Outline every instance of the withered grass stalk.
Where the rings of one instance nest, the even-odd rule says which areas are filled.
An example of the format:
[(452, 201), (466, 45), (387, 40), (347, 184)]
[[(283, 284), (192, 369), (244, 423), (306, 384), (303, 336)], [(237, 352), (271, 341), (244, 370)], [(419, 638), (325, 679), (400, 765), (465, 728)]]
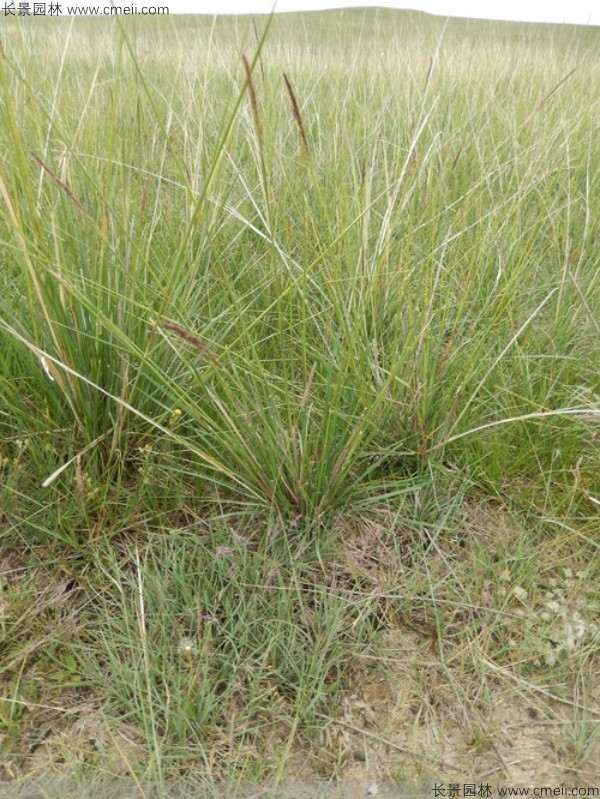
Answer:
[(295, 93), (288, 77), (284, 71), (283, 76), (290, 99), (294, 118), (299, 129), (300, 134), (304, 147), (307, 152), (309, 151), (308, 142), (302, 117)]
[(253, 79), (250, 65), (246, 56), (242, 54), (242, 59), (247, 80), (251, 106), (258, 137), (262, 146), (263, 138), (263, 129), (258, 109), (258, 105), (256, 89)]
[(221, 362), (218, 358), (199, 337), (176, 324), (167, 322), (160, 325), (163, 329), (172, 331), (178, 335), (184, 340), (196, 348), (200, 352), (202, 356), (216, 365), (220, 366)]

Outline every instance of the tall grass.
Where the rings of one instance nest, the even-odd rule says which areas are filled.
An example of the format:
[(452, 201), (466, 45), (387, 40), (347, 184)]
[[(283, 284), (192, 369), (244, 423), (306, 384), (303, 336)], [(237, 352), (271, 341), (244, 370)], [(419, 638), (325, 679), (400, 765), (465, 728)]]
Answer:
[[(441, 779), (510, 773), (516, 728), (538, 737), (529, 751), (551, 751), (579, 782), (597, 766), (589, 730), (597, 711), (597, 561), (600, 458), (599, 109), (597, 30), (440, 20), (422, 15), (371, 10), (249, 19), (7, 20), (0, 35), (0, 535), (2, 571), (0, 730), (9, 776), (55, 773), (156, 780), (227, 780), (354, 777)], [(73, 736), (74, 719), (100, 725), (115, 746), (115, 758), (88, 742), (103, 735)], [(568, 722), (551, 708), (554, 701), (573, 707)]]
[(251, 22), (190, 20), (187, 27), (144, 20), (122, 27), (114, 21), (6, 25), (0, 66), (2, 166), (0, 185), (4, 283), (1, 302), (3, 411), (0, 417), (7, 455), (16, 459), (14, 440), (28, 440), (29, 475), (48, 490), (85, 493), (82, 474), (96, 486), (111, 482), (130, 487), (150, 477), (140, 466), (141, 452), (191, 488), (209, 508), (214, 501), (314, 522), (325, 514), (391, 503), (424, 480), (443, 480), (449, 464), (485, 491), (523, 497), (535, 507), (591, 515), (598, 492), (598, 205), (597, 66), (594, 31), (449, 22), (384, 12), (332, 14), (329, 36), (316, 38), (309, 18), (277, 19), (257, 50)]

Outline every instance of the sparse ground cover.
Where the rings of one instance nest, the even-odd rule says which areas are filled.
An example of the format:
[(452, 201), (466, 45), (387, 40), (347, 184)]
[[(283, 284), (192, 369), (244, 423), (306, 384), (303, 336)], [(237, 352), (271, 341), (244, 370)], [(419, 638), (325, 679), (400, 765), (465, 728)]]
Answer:
[(416, 14), (370, 10), (263, 19), (70, 20), (14, 20), (2, 27), (0, 154), (0, 435), (0, 779), (7, 781), (71, 778), (92, 785), (116, 778), (140, 782), (337, 780), (597, 786), (600, 775), (599, 577), (600, 433), (599, 30), (443, 20)]

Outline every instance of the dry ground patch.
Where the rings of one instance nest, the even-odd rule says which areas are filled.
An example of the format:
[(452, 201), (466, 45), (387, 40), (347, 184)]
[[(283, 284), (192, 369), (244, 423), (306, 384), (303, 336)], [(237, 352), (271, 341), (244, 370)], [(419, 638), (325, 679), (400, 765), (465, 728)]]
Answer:
[[(316, 714), (311, 729), (303, 729), (290, 717), (237, 745), (226, 730), (202, 754), (191, 744), (179, 761), (179, 777), (224, 779), (260, 760), (269, 774), (283, 780), (396, 781), (486, 782), (518, 786), (573, 784), (594, 786), (600, 775), (600, 695), (597, 611), (588, 572), (573, 565), (536, 570), (540, 551), (553, 544), (534, 539), (534, 533), (518, 527), (514, 517), (498, 505), (466, 503), (449, 532), (411, 534), (388, 514), (374, 514), (367, 520), (339, 519), (335, 528), (341, 545), (328, 565), (330, 591), (345, 590), (361, 612), (371, 615), (379, 647), (349, 664), (343, 682)], [(2, 779), (136, 779), (144, 774), (151, 742), (145, 729), (118, 716), (86, 669), (85, 649), (91, 628), (102, 629), (102, 606), (94, 607), (94, 592), (85, 588), (87, 577), (61, 576), (29, 558), (8, 556), (3, 561), (2, 582), (3, 668), (0, 728)], [(309, 628), (312, 622), (309, 602), (302, 620)], [(98, 661), (98, 651), (91, 648), (89, 658)], [(111, 694), (109, 670), (104, 688)]]

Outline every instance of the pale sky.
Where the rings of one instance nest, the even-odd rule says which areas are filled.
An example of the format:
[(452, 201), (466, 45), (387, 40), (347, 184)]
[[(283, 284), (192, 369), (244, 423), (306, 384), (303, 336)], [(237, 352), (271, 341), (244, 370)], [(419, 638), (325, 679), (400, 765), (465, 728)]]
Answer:
[[(275, 11), (311, 10), (322, 8), (335, 8), (357, 6), (383, 6), (419, 10), (446, 16), (459, 16), (526, 21), (555, 22), (560, 23), (564, 22), (587, 25), (600, 25), (600, 0), (277, 0)], [(171, 14), (180, 13), (205, 14), (226, 13), (269, 13), (273, 6), (273, 0), (134, 0), (137, 5), (147, 4), (168, 5)], [(116, 6), (121, 0), (115, 0)]]

